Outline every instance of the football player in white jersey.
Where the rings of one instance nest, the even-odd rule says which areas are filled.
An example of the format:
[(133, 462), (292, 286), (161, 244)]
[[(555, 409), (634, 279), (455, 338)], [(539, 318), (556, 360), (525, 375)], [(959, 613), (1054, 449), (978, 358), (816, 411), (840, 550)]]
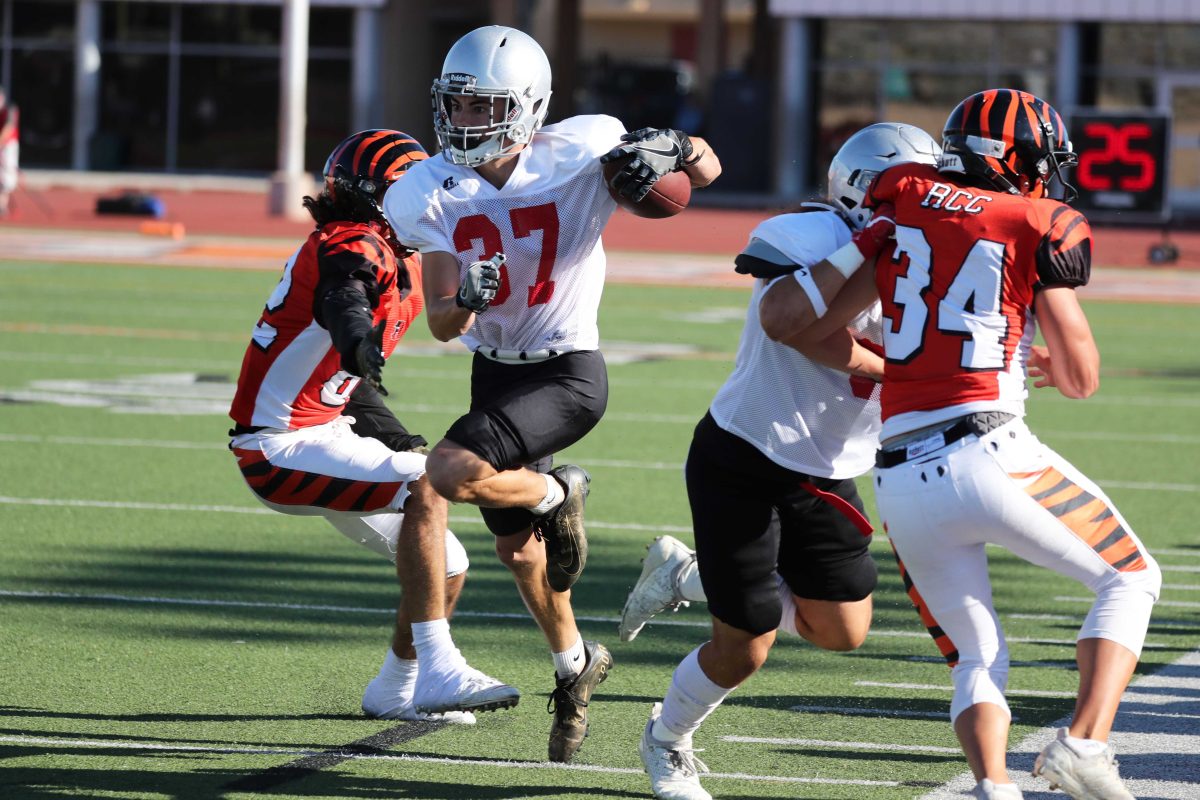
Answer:
[(516, 706), (520, 692), (470, 667), (452, 642), (447, 619), (462, 586), (467, 565), (466, 551), (446, 527), (447, 505), (424, 478), (425, 456), (412, 450), (425, 441), (408, 433), (382, 401), (381, 368), (421, 309), (419, 257), (396, 240), (378, 205), (387, 186), (428, 156), (418, 142), (396, 130), (367, 130), (346, 138), (327, 159), (322, 193), (304, 200), (317, 225), (291, 259), (259, 318), (245, 354), (232, 407), (231, 449), (249, 489), (268, 507), (287, 514), (323, 517), (350, 539), (394, 560), (403, 591), (393, 642), (379, 673), (363, 693), (363, 711), (380, 718), (474, 723), (472, 711)]
[(493, 25), (468, 33), (451, 48), (433, 88), (434, 118), (443, 158), (426, 160), (385, 196), (385, 213), (400, 238), (423, 253), (427, 322), (439, 340), (461, 339), (474, 353), (470, 412), (454, 423), (429, 457), (426, 471), (435, 488), (452, 501), (479, 505), (500, 559), (513, 574), (521, 595), (550, 645), (557, 674), (549, 754), (554, 761), (569, 761), (587, 733), (587, 703), (613, 663), (606, 647), (579, 637), (568, 592), (587, 558), (582, 512), (590, 478), (580, 467), (566, 465), (550, 470), (552, 455), (582, 438), (600, 420), (607, 402), (607, 371), (598, 348), (597, 311), (606, 272), (600, 235), (616, 206), (604, 181), (601, 157), (629, 159), (612, 183), (623, 193), (639, 199), (662, 174), (683, 169), (695, 187), (707, 185), (721, 172), (718, 160), (704, 141), (673, 130), (644, 130), (631, 135), (611, 116), (577, 116), (543, 128), (551, 93), (550, 64), (540, 46), (527, 33)]
[[(854, 239), (869, 248), (876, 239), (860, 203), (872, 177), (887, 166), (909, 160), (933, 164), (940, 149), (930, 135), (910, 125), (879, 123), (854, 134), (836, 154), (829, 170), (828, 203), (807, 203), (801, 213), (779, 215), (758, 224), (736, 262), (738, 271), (757, 276), (733, 370), (696, 429), (684, 469), (698, 552), (667, 536), (652, 543), (641, 576), (621, 613), (621, 640), (630, 641), (655, 613), (693, 601), (707, 601), (712, 618), (713, 638), (690, 653), (679, 665), (663, 702), (655, 705), (638, 746), (656, 797), (672, 800), (710, 800), (697, 775), (707, 769), (693, 754), (692, 735), (729, 693), (764, 665), (779, 628), (825, 649), (844, 652), (861, 646), (870, 626), (876, 569), (868, 549), (872, 531), (853, 479), (871, 469), (881, 427), (878, 381), (882, 376), (880, 307), (875, 302), (845, 326), (823, 332), (814, 327), (807, 342), (793, 339), (790, 316), (796, 294), (810, 291), (810, 267)], [(848, 292), (834, 300), (835, 311), (861, 300)]]

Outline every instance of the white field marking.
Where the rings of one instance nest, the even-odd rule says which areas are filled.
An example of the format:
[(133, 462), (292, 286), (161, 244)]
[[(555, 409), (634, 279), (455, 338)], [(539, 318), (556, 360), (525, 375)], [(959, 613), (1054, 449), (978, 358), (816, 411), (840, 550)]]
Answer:
[[(596, 773), (640, 775), (645, 771), (641, 769), (567, 763), (439, 757), (402, 754), (345, 752), (294, 748), (230, 747), (172, 744), (151, 742), (113, 741), (0, 735), (1, 743), (26, 744), (76, 748), (137, 750), (258, 755), (317, 756), (335, 754), (348, 760), (366, 760), (408, 762), (461, 766), (471, 768), (482, 766), (501, 768), (564, 770)], [(895, 787), (905, 785), (899, 781), (887, 781), (760, 775), (744, 773), (721, 773), (713, 772), (704, 774), (708, 779), (726, 779), (789, 784), (855, 785), (862, 786)]]
[(1200, 436), (1168, 433), (1164, 434), (1112, 432), (1100, 431), (1073, 431), (1046, 430), (1037, 432), (1040, 437), (1051, 439), (1060, 439), (1094, 441), (1112, 441), (1191, 445), (1200, 444)]
[[(1024, 637), (1005, 637), (1007, 642), (1014, 643), (1074, 647), (1077, 642), (1073, 639), (1059, 639)], [(869, 634), (879, 637), (906, 638), (929, 638), (929, 633), (925, 631), (906, 630), (900, 631), (878, 631), (872, 630)], [(1153, 649), (1166, 647), (1166, 645), (1157, 643), (1145, 643), (1143, 647)]]
[(813, 746), (835, 750), (850, 749), (892, 752), (920, 752), (957, 754), (961, 752), (959, 748), (925, 745), (888, 744), (873, 742), (839, 741), (793, 738), (777, 738), (728, 735), (720, 737), (721, 741), (740, 743), (781, 745), (786, 746)]
[[(1200, 708), (1197, 697), (1200, 692), (1200, 651), (1193, 651), (1170, 664), (1133, 682), (1124, 695), (1114, 723), (1111, 739), (1120, 761), (1120, 770), (1127, 788), (1134, 796), (1167, 800), (1194, 800), (1200, 796), (1200, 728), (1197, 724)], [(1065, 717), (1011, 745), (1007, 762), (1009, 774), (1028, 800), (1056, 800), (1065, 796), (1060, 793), (1049, 793), (1046, 780), (1029, 775), (1036, 755), (1054, 739), (1057, 729), (1069, 724), (1069, 717)], [(920, 800), (956, 800), (971, 790), (976, 781), (968, 770), (924, 796)], [(1193, 714), (1145, 713), (1148, 707), (1175, 708), (1182, 706), (1195, 710)]]
[[(890, 683), (871, 681), (854, 681), (856, 686), (900, 689), (907, 690), (923, 690), (953, 692), (955, 687), (948, 685), (944, 686), (938, 685), (902, 683)], [(1073, 698), (1077, 697), (1077, 692), (1040, 690), (1018, 690), (1008, 689), (1005, 694), (1015, 696), (1043, 697), (1052, 698)]]
[[(1200, 602), (1184, 601), (1170, 601), (1158, 600), (1155, 605), (1161, 607), (1190, 608), (1200, 608)], [(1094, 603), (1094, 598), (1086, 597), (1054, 596), (1053, 600), (1060, 602), (1085, 603), (1090, 604)]]
[(73, 436), (61, 436), (18, 434), (0, 434), (0, 443), (59, 444), (77, 446), (134, 447), (173, 449), (208, 450), (215, 451), (228, 449), (225, 443), (212, 442), (208, 443), (177, 440), (152, 440), (125, 438), (104, 438)]
[[(1031, 614), (1011, 613), (1003, 616), (1013, 619), (1020, 619), (1042, 621), (1061, 621), (1081, 623), (1081, 617), (1074, 615), (1040, 614)], [(1200, 623), (1180, 620), (1160, 619), (1152, 619), (1150, 624), (1158, 627), (1171, 628), (1176, 628), (1184, 630), (1193, 630), (1200, 629)]]
[[(0, 597), (97, 601), (207, 607), (230, 607), (373, 614), (393, 614), (393, 610), (368, 607), (250, 601), (127, 595), (108, 593), (77, 593), (29, 590), (0, 590)], [(489, 619), (530, 620), (528, 613), (473, 611), (458, 609), (455, 613), (456, 617)], [(689, 620), (655, 619), (650, 624), (673, 627), (708, 628), (712, 625), (708, 620)], [(926, 638), (927, 633), (904, 631), (871, 630), (870, 637), (898, 636), (906, 638)], [(588, 615), (575, 615), (578, 621), (606, 624), (619, 623), (619, 617)], [(1057, 664), (1016, 661), (1011, 666), (1067, 668)], [(912, 656), (905, 660), (938, 663), (945, 661), (936, 657)], [(1162, 644), (1146, 643), (1144, 648), (1163, 648)], [(859, 682), (863, 686), (872, 685), (886, 687), (890, 684)], [(1021, 639), (1010, 639), (1011, 642), (1022, 643)], [(930, 686), (925, 688), (936, 689), (941, 687)], [(1062, 642), (1073, 646), (1075, 642)]]
[[(1091, 405), (1120, 405), (1149, 406), (1157, 408), (1168, 407), (1188, 408), (1195, 407), (1200, 407), (1200, 398), (1163, 395), (1154, 395), (1131, 396), (1123, 395), (1095, 395), (1089, 398), (1087, 402)], [(1040, 396), (1045, 401), (1067, 403), (1076, 402), (1070, 399), (1054, 393)]]
[[(90, 440), (86, 437), (46, 437), (40, 440), (33, 435), (0, 435), (0, 442), (26, 443), (40, 441), (44, 442), (81, 445), (87, 444), (122, 446), (169, 447), (181, 449), (206, 449), (203, 444), (164, 440), (114, 439)], [(662, 471), (683, 471), (683, 462), (674, 462), (592, 459), (582, 456), (576, 460), (591, 466), (627, 469), (640, 469)], [(1101, 479), (1096, 482), (1106, 487), (1150, 491), (1200, 492), (1200, 484), (1188, 484), (1118, 481)], [(173, 405), (160, 408), (161, 413), (223, 413), (226, 405), (207, 405), (205, 401), (197, 401), (189, 409)], [(73, 405), (103, 405), (104, 401), (91, 395), (55, 394), (55, 400), (60, 404)], [(453, 413), (455, 409), (419, 404), (398, 404), (394, 407), (401, 412), (428, 413)], [(642, 422), (666, 421), (668, 415), (656, 416), (636, 415), (609, 414), (605, 417)], [(29, 400), (25, 393), (0, 393), (0, 397)], [(694, 416), (678, 416), (674, 421), (696, 422)], [(226, 445), (214, 443), (210, 447), (223, 449)], [(156, 400), (161, 400), (165, 395), (156, 395)], [(140, 407), (139, 413), (149, 409)]]
[(1200, 549), (1178, 549), (1165, 548), (1152, 550), (1154, 555), (1191, 557), (1200, 558)]
[(1164, 572), (1196, 573), (1200, 573), (1200, 566), (1166, 565), (1160, 565), (1160, 570)]
[(1176, 591), (1200, 591), (1200, 585), (1163, 584), (1161, 588)]
[(827, 713), (856, 716), (909, 717), (948, 719), (948, 711), (942, 712), (855, 707), (846, 707), (815, 705), (795, 705), (788, 710), (804, 713)]
[[(209, 370), (227, 372), (233, 369), (229, 361), (210, 361), (164, 358), (106, 355), (103, 360), (105, 365), (114, 365), (138, 367), (157, 367), (190, 370)], [(43, 353), (0, 351), (0, 361), (45, 363), (49, 360), (59, 363), (94, 366), (97, 362), (96, 356), (68, 353), (48, 355)]]
[[(132, 501), (113, 501), (42, 498), (22, 498), (0, 495), (0, 505), (26, 505), (52, 507), (83, 507), (130, 510), (205, 512), (273, 515), (280, 513), (265, 507), (190, 504), (155, 503)], [(656, 526), (633, 523), (619, 523), (588, 520), (590, 526), (603, 529), (645, 531), (655, 533), (691, 533), (690, 526), (660, 525)], [(454, 524), (480, 524), (479, 517), (451, 516), (449, 521)]]
[[(1078, 667), (1073, 663), (1047, 662), (1035, 661), (1022, 661), (1014, 660), (1010, 662), (1010, 668), (1027, 668), (1050, 669), (1070, 671), (1075, 671)], [(916, 663), (927, 663), (945, 666), (946, 662), (943, 656), (907, 656), (903, 660)]]

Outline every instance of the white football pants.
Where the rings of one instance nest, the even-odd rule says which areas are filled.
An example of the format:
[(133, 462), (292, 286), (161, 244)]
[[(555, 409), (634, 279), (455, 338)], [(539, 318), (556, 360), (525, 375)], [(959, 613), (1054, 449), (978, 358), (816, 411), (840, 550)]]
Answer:
[[(1008, 710), (1004, 697), (1009, 661), (1005, 640), (993, 603), (985, 544), (1000, 545), (1023, 559), (1081, 583), (1097, 596), (1076, 638), (1106, 638), (1140, 655), (1152, 607), (1162, 586), (1160, 568), (1104, 493), (1066, 460), (1039, 441), (1018, 418), (980, 437), (970, 436), (891, 468), (875, 468), (874, 481), (879, 513), (885, 529), (918, 596), (912, 597), (952, 668), (955, 690), (950, 719), (976, 703), (991, 702)], [(1031, 589), (1050, 597), (1070, 589), (1052, 578)]]
[[(395, 562), (397, 541), (404, 516), (400, 510), (409, 496), (408, 484), (424, 476), (426, 456), (418, 453), (393, 451), (377, 439), (359, 436), (351, 430), (352, 418), (340, 417), (332, 422), (293, 431), (268, 430), (233, 437), (231, 447), (255, 496), (268, 507), (285, 514), (324, 517), (347, 538)], [(467, 553), (450, 529), (446, 531), (447, 578), (463, 573), (468, 569)]]

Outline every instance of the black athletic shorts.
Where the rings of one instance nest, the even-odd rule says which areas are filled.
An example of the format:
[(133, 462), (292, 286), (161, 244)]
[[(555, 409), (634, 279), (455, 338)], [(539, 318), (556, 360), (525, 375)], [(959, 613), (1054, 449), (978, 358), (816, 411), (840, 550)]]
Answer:
[(875, 589), (877, 573), (868, 549), (871, 528), (853, 480), (836, 480), (795, 473), (772, 462), (750, 443), (720, 428), (708, 413), (696, 427), (685, 469), (701, 578), (711, 615), (732, 626), (759, 636), (778, 627), (782, 612), (775, 574), (782, 576), (794, 594), (802, 598), (832, 601), (857, 601), (866, 597)]
[[(528, 466), (540, 472), (549, 472), (553, 454), (579, 441), (599, 422), (605, 410), (608, 396), (607, 372), (602, 354), (597, 350), (572, 352), (530, 364), (509, 364), (496, 362), (476, 353), (472, 366), (470, 411), (449, 428), (445, 438), (477, 454), (497, 470)], [(496, 535), (510, 535), (529, 528), (535, 516), (524, 509), (480, 509), (489, 529)]]

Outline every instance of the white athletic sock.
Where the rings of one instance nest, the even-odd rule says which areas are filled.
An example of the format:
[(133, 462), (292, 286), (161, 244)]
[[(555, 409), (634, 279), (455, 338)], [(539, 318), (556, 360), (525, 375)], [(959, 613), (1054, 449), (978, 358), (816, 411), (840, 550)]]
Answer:
[(692, 735), (706, 717), (713, 712), (732, 691), (716, 684), (705, 674), (698, 663), (699, 647), (688, 655), (675, 670), (670, 688), (663, 702), (661, 715), (652, 728), (651, 735), (657, 740), (665, 744), (679, 744), (690, 745)]
[(392, 649), (388, 647), (388, 655), (384, 656), (383, 666), (379, 668), (378, 680), (382, 681), (404, 697), (412, 698), (414, 689), (416, 685), (416, 658), (402, 658), (396, 655)]
[(581, 673), (585, 666), (585, 650), (583, 641), (581, 636), (577, 636), (576, 642), (565, 651), (552, 653), (557, 677), (562, 678), (574, 677)]
[(565, 498), (565, 491), (562, 485), (550, 474), (542, 474), (546, 484), (547, 492), (546, 496), (536, 505), (527, 509), (531, 512), (537, 515), (543, 515), (551, 511), (563, 502)]
[(1063, 737), (1065, 743), (1073, 750), (1081, 756), (1087, 757), (1103, 753), (1107, 748), (1107, 743), (1098, 740), (1078, 738), (1068, 734)]
[(442, 662), (452, 659), (459, 654), (451, 637), (448, 620), (442, 619), (412, 623), (413, 643), (417, 653), (417, 661), (421, 669), (434, 668)]
[(697, 561), (694, 555), (680, 568), (676, 581), (678, 591), (684, 599), (693, 602), (708, 602), (700, 578)]
[(415, 658), (411, 660), (398, 657), (389, 646), (383, 663), (379, 669), (378, 677), (391, 683), (408, 686), (415, 685), (418, 669), (418, 662)]
[(777, 585), (782, 608), (782, 612), (779, 629), (795, 635), (799, 635), (796, 623), (796, 608), (794, 596), (791, 589), (781, 576), (776, 575)]

